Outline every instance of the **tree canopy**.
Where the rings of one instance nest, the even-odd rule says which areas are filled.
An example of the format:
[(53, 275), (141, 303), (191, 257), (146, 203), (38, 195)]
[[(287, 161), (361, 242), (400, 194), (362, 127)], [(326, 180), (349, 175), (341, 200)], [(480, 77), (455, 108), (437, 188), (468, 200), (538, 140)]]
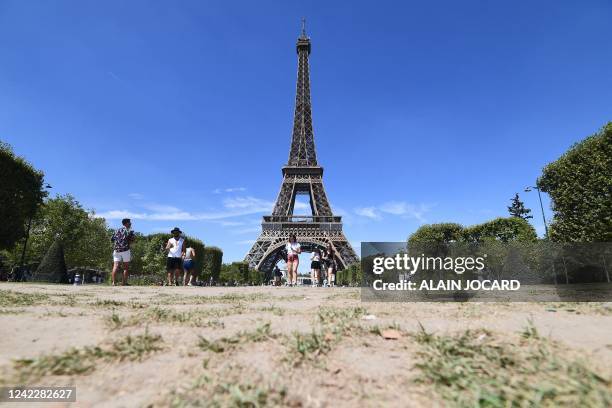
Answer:
[[(68, 268), (79, 267), (89, 267), (101, 269), (109, 269), (112, 249), (110, 238), (110, 233), (103, 218), (95, 217), (93, 213), (84, 209), (78, 201), (70, 195), (46, 199), (33, 218), (26, 254), (26, 262), (39, 262), (57, 239), (61, 240)], [(12, 262), (17, 263), (24, 242), (20, 242), (10, 254), (13, 258)]]
[(448, 243), (459, 240), (461, 239), (464, 228), (463, 226), (457, 223), (439, 223), (435, 224), (427, 224), (420, 227), (408, 238), (408, 244), (421, 243)]
[(534, 218), (531, 214), (531, 210), (526, 208), (523, 202), (521, 201), (518, 193), (515, 193), (515, 197), (511, 201), (511, 205), (507, 207), (509, 212), (510, 216), (526, 219)]
[(35, 169), (22, 158), (15, 155), (9, 145), (0, 141), (0, 249), (12, 249), (17, 242), (26, 235), (26, 226), (30, 218), (36, 213), (37, 209), (42, 203), (46, 193), (43, 186), (44, 182), (44, 176), (42, 172)]
[(523, 242), (533, 242), (537, 239), (537, 235), (534, 229), (525, 219), (517, 217), (512, 217), (504, 218), (500, 217), (484, 223), (466, 227), (456, 223), (443, 223), (423, 225), (408, 238), (408, 245), (421, 244), (447, 244), (453, 242), (481, 242), (487, 240), (494, 240), (502, 242), (516, 241)]
[(612, 241), (612, 121), (599, 132), (574, 145), (558, 159), (545, 167), (538, 181), (538, 185), (542, 190), (550, 195), (554, 217), (549, 229), (551, 239), (560, 242), (603, 242)]

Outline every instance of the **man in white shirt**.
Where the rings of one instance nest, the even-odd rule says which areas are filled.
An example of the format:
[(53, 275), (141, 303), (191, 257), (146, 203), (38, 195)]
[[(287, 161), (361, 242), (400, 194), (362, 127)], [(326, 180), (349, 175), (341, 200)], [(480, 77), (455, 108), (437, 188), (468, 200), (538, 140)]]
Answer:
[(167, 269), (168, 285), (172, 287), (173, 283), (172, 276), (174, 271), (174, 284), (178, 286), (182, 268), (182, 260), (185, 255), (185, 239), (181, 236), (182, 232), (177, 226), (170, 232), (173, 236), (168, 241), (166, 245), (166, 250), (168, 250), (167, 265)]

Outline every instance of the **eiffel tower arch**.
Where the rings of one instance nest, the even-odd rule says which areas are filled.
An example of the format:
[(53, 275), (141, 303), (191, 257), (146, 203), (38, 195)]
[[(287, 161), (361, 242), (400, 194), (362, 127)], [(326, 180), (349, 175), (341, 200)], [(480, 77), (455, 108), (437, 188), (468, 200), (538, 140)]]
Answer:
[[(304, 252), (311, 252), (316, 248), (322, 249), (331, 243), (337, 254), (336, 261), (340, 270), (359, 260), (343, 232), (341, 217), (333, 214), (323, 184), (323, 169), (317, 161), (312, 122), (309, 69), (309, 57), (311, 50), (311, 43), (303, 28), (296, 45), (298, 65), (295, 110), (291, 145), (287, 164), (282, 169), (283, 181), (271, 215), (263, 217), (261, 234), (244, 259), (251, 267), (263, 272), (270, 272), (276, 263), (283, 258), (283, 251), (290, 235), (295, 234)], [(311, 215), (294, 215), (294, 208), (297, 195), (306, 195), (309, 199)]]

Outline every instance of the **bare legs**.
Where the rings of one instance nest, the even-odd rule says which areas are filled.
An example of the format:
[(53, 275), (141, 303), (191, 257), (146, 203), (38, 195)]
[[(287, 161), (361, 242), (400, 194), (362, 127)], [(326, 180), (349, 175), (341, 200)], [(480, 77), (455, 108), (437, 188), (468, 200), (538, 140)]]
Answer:
[(114, 286), (116, 283), (116, 273), (119, 267), (120, 262), (117, 262), (117, 261), (113, 263), (113, 267), (111, 275), (111, 284)]
[(293, 263), (293, 285), (297, 285), (297, 281), (298, 271), (299, 260), (295, 260)]
[[(193, 283), (195, 276), (195, 269), (187, 270), (189, 269), (184, 269), (183, 280), (183, 286), (187, 286), (187, 285), (191, 286)], [(189, 276), (189, 280), (187, 282), (187, 276)]]
[(312, 285), (314, 286), (318, 286), (320, 278), (320, 269), (311, 269), (311, 273)]
[(287, 285), (291, 285), (293, 280), (293, 261), (288, 261), (287, 264)]
[(329, 267), (327, 273), (327, 278), (328, 284), (330, 287), (334, 286), (334, 279), (335, 281), (334, 274), (334, 269), (333, 267)]
[(180, 281), (181, 270), (182, 269), (178, 268), (174, 270), (174, 283), (173, 280), (173, 273), (172, 269), (167, 271), (167, 276), (168, 284), (169, 286), (173, 286), (176, 282), (177, 287), (178, 286)]
[[(122, 285), (126, 285), (127, 284), (129, 269), (129, 262), (123, 262), (123, 270)], [(120, 263), (121, 262), (117, 261), (113, 263), (113, 267), (111, 277), (112, 286), (116, 284), (116, 273), (119, 268)]]
[(297, 283), (297, 279), (299, 260), (297, 259), (293, 261), (289, 261), (288, 260), (287, 265), (288, 283), (291, 285), (296, 285)]

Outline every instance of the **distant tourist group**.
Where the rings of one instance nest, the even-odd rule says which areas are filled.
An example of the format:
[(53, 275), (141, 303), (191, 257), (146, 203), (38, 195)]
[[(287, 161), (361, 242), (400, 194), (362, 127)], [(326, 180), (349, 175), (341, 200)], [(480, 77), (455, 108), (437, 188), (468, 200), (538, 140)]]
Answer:
[[(182, 286), (193, 286), (196, 282), (196, 274), (194, 260), (196, 256), (194, 248), (188, 246), (180, 228), (176, 227), (170, 231), (171, 236), (166, 243), (163, 249), (167, 253), (166, 264), (167, 280), (166, 284), (170, 286), (179, 286), (182, 272)], [(122, 220), (122, 226), (113, 233), (111, 240), (113, 244), (113, 267), (111, 275), (111, 283), (114, 287), (117, 283), (116, 274), (122, 264), (123, 272), (121, 283), (124, 287), (128, 285), (129, 266), (131, 259), (130, 245), (135, 240), (135, 236), (130, 219), (126, 218)], [(312, 287), (321, 286), (334, 286), (336, 271), (336, 254), (332, 245), (328, 244), (324, 250), (314, 249), (311, 255), (311, 283)], [(302, 251), (296, 236), (291, 234), (285, 248), (286, 256), (287, 273), (286, 286), (296, 286), (298, 282), (298, 276), (299, 256)], [(281, 285), (283, 274), (276, 265), (273, 272), (275, 285)]]
[[(194, 248), (188, 246), (185, 239), (182, 235), (182, 231), (176, 226), (170, 233), (172, 236), (166, 243), (163, 251), (167, 251), (166, 265), (167, 277), (167, 285), (172, 286), (174, 285), (179, 286), (180, 279), (182, 274), (182, 286), (192, 286), (195, 284), (196, 274), (194, 261), (196, 254)], [(130, 246), (136, 237), (131, 227), (131, 220), (126, 218), (122, 220), (122, 226), (114, 232), (111, 239), (114, 244), (113, 257), (113, 267), (111, 275), (111, 285), (116, 286), (116, 274), (121, 264), (123, 264), (123, 270), (122, 285), (128, 285), (129, 264), (131, 260), (131, 255)]]
[[(322, 251), (316, 247), (311, 255), (311, 286), (315, 287), (320, 286), (334, 286), (337, 268), (335, 252), (331, 243)], [(298, 277), (299, 255), (302, 251), (296, 237), (293, 233), (289, 238), (285, 248), (286, 252), (287, 275), (286, 286), (296, 286), (298, 282)], [(275, 267), (274, 274), (276, 284), (280, 284), (282, 277), (282, 273), (278, 267)]]

